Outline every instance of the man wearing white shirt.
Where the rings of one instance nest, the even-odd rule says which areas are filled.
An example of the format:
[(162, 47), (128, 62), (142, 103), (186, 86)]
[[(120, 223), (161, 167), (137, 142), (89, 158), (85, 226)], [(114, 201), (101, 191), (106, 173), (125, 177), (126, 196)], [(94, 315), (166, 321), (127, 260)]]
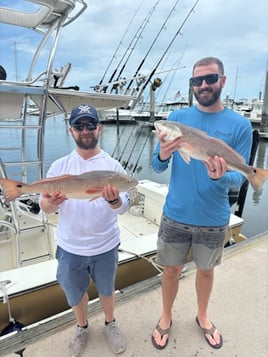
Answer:
[[(80, 356), (84, 349), (87, 341), (89, 331), (87, 318), (88, 296), (87, 292), (90, 276), (97, 288), (105, 317), (105, 329), (111, 349), (115, 353), (122, 353), (126, 348), (125, 338), (117, 325), (114, 315), (114, 284), (118, 260), (118, 247), (120, 243), (120, 233), (116, 214), (122, 214), (127, 210), (129, 203), (129, 197), (127, 193), (119, 193), (118, 188), (107, 184), (103, 189), (101, 198), (88, 202), (88, 200), (68, 199), (58, 191), (53, 194), (43, 193), (40, 205), (44, 212), (52, 213), (59, 209), (59, 219), (56, 233), (57, 237), (57, 246), (56, 257), (58, 261), (57, 278), (65, 293), (68, 303), (72, 308), (75, 315), (77, 324), (75, 333), (69, 344), (71, 356), (76, 357)], [(47, 173), (47, 177), (53, 177), (68, 174), (76, 175), (95, 170), (113, 170), (121, 173), (125, 172), (120, 163), (111, 157), (98, 146), (98, 140), (102, 129), (96, 109), (89, 105), (81, 105), (73, 108), (69, 121), (71, 134), (76, 144), (76, 148), (68, 155), (53, 162)]]

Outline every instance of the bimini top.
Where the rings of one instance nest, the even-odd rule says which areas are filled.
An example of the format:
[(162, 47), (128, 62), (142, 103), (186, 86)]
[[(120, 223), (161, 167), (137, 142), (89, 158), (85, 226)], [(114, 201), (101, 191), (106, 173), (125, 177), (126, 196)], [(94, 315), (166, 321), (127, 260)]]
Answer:
[[(0, 22), (8, 24), (13, 25), (30, 28), (35, 30), (42, 31), (42, 29), (50, 27), (61, 18), (64, 17), (64, 26), (75, 20), (87, 7), (86, 3), (82, 0), (26, 0), (38, 5), (37, 9), (31, 12), (27, 12), (18, 10), (13, 8), (0, 7)], [(71, 17), (70, 14), (75, 7), (77, 3), (80, 5), (80, 9), (74, 14)]]

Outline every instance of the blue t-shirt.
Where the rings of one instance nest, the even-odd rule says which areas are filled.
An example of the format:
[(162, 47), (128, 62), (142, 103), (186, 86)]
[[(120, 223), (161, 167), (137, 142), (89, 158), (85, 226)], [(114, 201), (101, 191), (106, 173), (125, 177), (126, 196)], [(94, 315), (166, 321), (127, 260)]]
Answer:
[[(167, 161), (161, 162), (158, 157), (160, 146), (158, 142), (152, 160), (152, 165), (154, 170), (159, 173), (165, 171), (170, 163), (172, 163), (170, 182), (169, 189), (163, 209), (165, 215), (175, 221), (188, 224), (200, 226), (222, 226), (228, 224), (230, 216), (230, 208), (228, 196), (229, 189), (241, 186), (245, 178), (242, 174), (236, 171), (228, 171), (223, 177), (218, 180), (213, 180), (208, 176), (206, 167), (200, 160), (192, 159), (190, 164), (185, 163), (178, 151), (174, 152), (171, 159)], [(186, 125), (201, 129), (211, 136), (222, 140), (244, 157), (246, 162), (249, 161), (252, 142), (252, 129), (250, 121), (242, 116), (227, 108), (217, 113), (208, 113), (200, 111), (195, 105), (189, 108), (177, 110), (170, 114), (168, 120), (173, 121), (178, 121)]]

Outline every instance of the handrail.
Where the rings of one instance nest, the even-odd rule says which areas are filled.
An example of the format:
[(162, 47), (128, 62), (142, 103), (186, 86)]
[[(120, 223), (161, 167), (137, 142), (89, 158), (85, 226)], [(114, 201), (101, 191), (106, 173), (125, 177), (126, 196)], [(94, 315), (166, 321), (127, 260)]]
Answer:
[(75, 0), (80, 3), (81, 3), (82, 7), (75, 15), (64, 23), (63, 26), (64, 27), (68, 25), (79, 17), (87, 8), (87, 4), (82, 0)]
[[(14, 225), (9, 222), (1, 220), (0, 221), (0, 228), (3, 227), (1, 226), (5, 226), (12, 230), (14, 233), (17, 233), (17, 229)], [(2, 232), (2, 230), (0, 229), (0, 235)]]
[(13, 85), (24, 86), (31, 85), (38, 81), (44, 74), (45, 76), (47, 72), (45, 71), (43, 72), (42, 72), (36, 77), (30, 81), (16, 81), (4, 80), (0, 80), (0, 85)]

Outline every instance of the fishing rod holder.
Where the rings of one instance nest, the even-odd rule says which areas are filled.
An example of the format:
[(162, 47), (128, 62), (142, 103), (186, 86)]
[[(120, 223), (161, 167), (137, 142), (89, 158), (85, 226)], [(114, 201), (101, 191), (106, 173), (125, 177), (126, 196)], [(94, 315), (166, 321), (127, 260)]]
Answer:
[(3, 303), (5, 304), (9, 302), (8, 298), (7, 289), (7, 285), (11, 283), (11, 280), (2, 280), (4, 281), (0, 281), (0, 291), (1, 291), (3, 295), (2, 300), (3, 298)]

